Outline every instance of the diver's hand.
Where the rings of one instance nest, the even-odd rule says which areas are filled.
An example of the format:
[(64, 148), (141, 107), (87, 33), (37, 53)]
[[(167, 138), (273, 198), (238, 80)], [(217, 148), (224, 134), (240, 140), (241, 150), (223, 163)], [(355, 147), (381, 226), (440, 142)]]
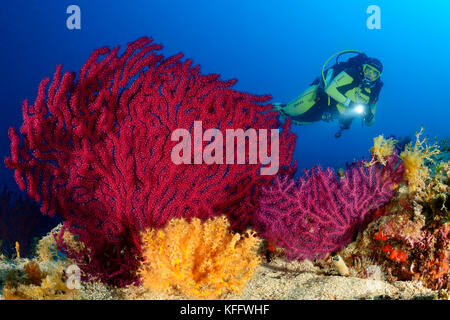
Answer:
[(368, 114), (369, 109), (367, 105), (360, 103), (356, 103), (352, 102), (349, 107), (348, 111), (350, 115), (363, 118), (367, 116)]
[(347, 98), (346, 101), (343, 102), (342, 105), (347, 108), (349, 108), (352, 103), (355, 103), (349, 98)]
[(349, 105), (348, 107), (349, 109), (353, 109), (358, 105), (360, 104), (357, 103), (352, 101)]
[(365, 105), (361, 103), (351, 102), (349, 106), (350, 111), (351, 110), (355, 110), (355, 108), (359, 106), (363, 106), (365, 111), (367, 109), (366, 105)]
[[(346, 101), (341, 104), (343, 106), (346, 108), (346, 112), (350, 114), (354, 113), (357, 110), (361, 108), (362, 105), (363, 109), (364, 110), (360, 110), (359, 112), (356, 112), (360, 115), (364, 115), (365, 114), (367, 110), (367, 106), (361, 103), (355, 102), (348, 98), (347, 97)], [(363, 112), (364, 112), (364, 114), (360, 113)]]

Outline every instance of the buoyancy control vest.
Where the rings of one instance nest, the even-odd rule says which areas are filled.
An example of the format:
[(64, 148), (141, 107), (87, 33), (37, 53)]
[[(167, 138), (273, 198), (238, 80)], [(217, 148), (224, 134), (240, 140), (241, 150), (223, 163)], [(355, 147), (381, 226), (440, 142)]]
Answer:
[[(368, 60), (368, 56), (364, 53), (360, 53), (354, 57), (349, 58), (347, 61), (337, 62), (332, 66), (326, 69), (324, 73), (326, 76), (326, 82), (329, 83), (338, 75), (343, 71), (346, 71), (354, 80), (351, 84), (347, 85), (349, 88), (342, 88), (344, 92), (345, 92), (353, 87), (361, 86), (363, 77), (362, 70), (364, 63)], [(384, 83), (379, 79), (377, 79), (370, 88), (370, 103), (375, 104), (378, 100), (379, 94)], [(325, 92), (325, 84), (322, 77), (318, 76), (310, 85), (318, 85), (317, 94), (317, 100), (320, 100), (327, 96)]]

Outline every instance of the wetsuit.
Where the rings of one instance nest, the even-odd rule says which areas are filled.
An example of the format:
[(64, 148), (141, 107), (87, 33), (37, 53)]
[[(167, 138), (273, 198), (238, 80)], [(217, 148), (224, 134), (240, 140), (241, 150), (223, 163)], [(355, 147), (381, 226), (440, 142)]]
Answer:
[(310, 124), (321, 120), (328, 121), (338, 119), (341, 124), (341, 128), (348, 129), (353, 119), (362, 116), (352, 113), (347, 102), (351, 101), (353, 105), (357, 103), (366, 106), (366, 112), (363, 116), (365, 123), (369, 126), (373, 124), (378, 98), (382, 83), (379, 79), (370, 86), (363, 84), (360, 68), (356, 67), (352, 68), (347, 68), (335, 75), (336, 71), (331, 68), (326, 72), (326, 81), (329, 85), (325, 87), (318, 78), (301, 95), (286, 105), (280, 105), (276, 106), (282, 115), (286, 117), (290, 117), (295, 124), (301, 125)]

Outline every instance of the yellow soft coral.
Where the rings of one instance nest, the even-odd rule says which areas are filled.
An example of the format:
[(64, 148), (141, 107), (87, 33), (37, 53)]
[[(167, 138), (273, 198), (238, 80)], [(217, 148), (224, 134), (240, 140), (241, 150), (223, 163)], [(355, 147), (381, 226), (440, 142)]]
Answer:
[(142, 236), (143, 254), (144, 260), (138, 273), (143, 281), (143, 286), (148, 289), (158, 291), (165, 291), (171, 293), (181, 293), (188, 297), (205, 298), (219, 298), (222, 294), (232, 291), (237, 293), (241, 292), (247, 282), (252, 276), (260, 261), (257, 251), (261, 241), (253, 232), (248, 232), (246, 236), (232, 233), (229, 229), (229, 221), (224, 217), (217, 218), (203, 222), (195, 218), (188, 222), (183, 219), (172, 219), (165, 228), (159, 231), (151, 230), (144, 232)]
[(378, 162), (385, 166), (388, 159), (394, 151), (394, 145), (399, 141), (392, 139), (394, 138), (384, 139), (384, 135), (379, 135), (373, 139), (374, 143), (373, 147), (370, 150), (372, 157), (371, 161), (365, 164), (366, 166), (370, 166)]
[(428, 145), (427, 137), (420, 141), (420, 137), (424, 131), (422, 127), (420, 131), (416, 133), (416, 140), (414, 148), (411, 143), (406, 146), (404, 151), (399, 155), (403, 162), (405, 169), (405, 178), (407, 179), (410, 193), (416, 191), (422, 186), (429, 175), (428, 169), (425, 164), (425, 160), (433, 161), (432, 157), (440, 153), (438, 144)]

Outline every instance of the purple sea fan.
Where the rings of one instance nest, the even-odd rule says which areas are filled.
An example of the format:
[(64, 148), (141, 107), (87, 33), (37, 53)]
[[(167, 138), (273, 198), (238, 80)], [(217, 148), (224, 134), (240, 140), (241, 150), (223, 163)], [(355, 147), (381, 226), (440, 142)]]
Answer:
[(339, 250), (352, 241), (358, 232), (364, 229), (373, 217), (374, 210), (386, 204), (395, 194), (395, 186), (402, 181), (404, 167), (393, 154), (385, 166), (377, 164), (366, 167), (363, 162), (357, 162), (348, 167), (342, 178), (338, 177), (334, 170), (328, 168), (324, 170), (319, 166), (312, 169), (296, 181), (287, 177), (277, 176), (272, 185), (263, 189), (260, 199), (260, 206), (255, 215), (254, 223), (260, 235), (276, 245), (284, 249), (287, 260), (299, 260), (321, 258), (327, 254)]

